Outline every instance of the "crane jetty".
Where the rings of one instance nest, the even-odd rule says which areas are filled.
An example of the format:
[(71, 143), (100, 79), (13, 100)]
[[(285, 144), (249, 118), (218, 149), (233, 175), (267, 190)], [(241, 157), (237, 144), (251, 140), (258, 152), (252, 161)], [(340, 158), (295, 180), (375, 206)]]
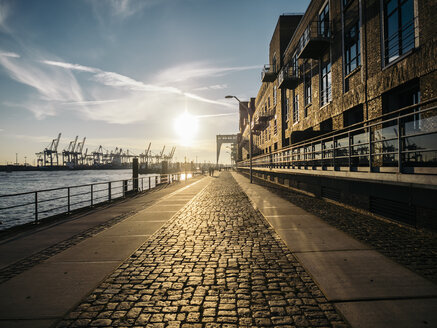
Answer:
[(105, 169), (128, 169), (132, 168), (132, 162), (133, 158), (138, 158), (140, 173), (160, 173), (165, 171), (169, 173), (178, 170), (178, 163), (172, 162), (176, 147), (172, 147), (169, 153), (165, 155), (165, 145), (159, 153), (151, 153), (151, 142), (142, 154), (135, 154), (127, 149), (116, 147), (115, 150), (107, 150), (101, 145), (94, 151), (88, 153), (88, 148), (84, 149), (86, 138), (85, 136), (80, 142), (77, 135), (64, 150), (58, 151), (59, 144), (61, 137), (61, 133), (59, 133), (57, 138), (53, 139), (45, 149), (35, 154), (37, 157), (36, 166), (26, 165), (4, 165), (0, 166), (0, 171), (32, 171), (39, 170), (43, 171), (58, 170), (82, 170)]

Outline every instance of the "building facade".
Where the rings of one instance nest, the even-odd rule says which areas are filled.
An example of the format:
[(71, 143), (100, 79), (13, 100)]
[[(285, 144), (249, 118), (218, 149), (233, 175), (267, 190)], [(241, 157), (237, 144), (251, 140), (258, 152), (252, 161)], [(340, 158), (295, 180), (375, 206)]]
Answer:
[[(437, 61), (436, 30), (432, 18), (437, 12), (437, 2), (424, 0), (312, 0), (304, 15), (280, 15), (270, 43), (269, 60), (261, 75), (261, 86), (255, 101), (255, 109), (252, 122), (254, 155), (268, 154), (300, 143), (308, 139), (368, 122), (397, 112), (401, 109), (419, 103), (426, 107), (437, 95)], [(240, 124), (241, 140), (240, 145), (247, 144), (247, 128)], [(241, 150), (241, 159), (247, 158), (247, 148)], [(414, 111), (418, 107), (408, 109)], [(375, 150), (379, 144), (374, 144)]]

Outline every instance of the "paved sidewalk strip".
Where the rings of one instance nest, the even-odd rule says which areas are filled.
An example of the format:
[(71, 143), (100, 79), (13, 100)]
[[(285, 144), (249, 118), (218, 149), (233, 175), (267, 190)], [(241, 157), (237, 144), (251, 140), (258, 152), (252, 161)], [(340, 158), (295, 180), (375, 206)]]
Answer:
[[(168, 194), (163, 194), (150, 206), (126, 218), (122, 221), (58, 253), (54, 254), (44, 261), (0, 284), (0, 327), (51, 327), (55, 324), (73, 308), (134, 252), (159, 228), (208, 184), (212, 178), (204, 178)], [(148, 199), (136, 199), (137, 207), (141, 208), (143, 204), (148, 203)], [(65, 230), (62, 224), (54, 228), (53, 233), (58, 229)], [(112, 209), (117, 212), (121, 209), (115, 205)], [(124, 207), (132, 205), (126, 204), (119, 204)], [(95, 216), (100, 216), (101, 212), (96, 212)], [(161, 211), (164, 207), (168, 210)]]
[(267, 223), (260, 213), (253, 208), (247, 197), (229, 173), (224, 173), (216, 179), (191, 203), (169, 221), (151, 237), (128, 259), (120, 266), (75, 309), (59, 323), (57, 327), (99, 326), (183, 327), (224, 327), (344, 327), (348, 326), (312, 280), (281, 239)]
[(329, 301), (333, 302), (353, 327), (365, 327), (372, 328), (437, 326), (437, 285), (427, 280), (381, 254), (368, 245), (358, 241), (347, 234), (333, 227), (326, 222), (272, 193), (265, 188), (256, 184), (250, 184), (248, 179), (235, 173), (234, 177), (249, 197), (253, 205), (258, 208), (265, 218), (278, 233), (293, 253), (315, 280)]
[[(10, 238), (0, 241), (0, 284), (25, 271), (49, 258), (114, 225), (157, 201), (162, 197), (168, 197), (182, 189), (186, 188), (185, 183), (172, 185), (157, 190), (153, 189), (149, 192), (137, 196), (133, 198), (128, 198), (117, 203), (104, 206), (65, 220), (60, 220), (51, 224), (38, 227), (35, 230), (25, 231)], [(165, 211), (174, 213), (176, 211)]]

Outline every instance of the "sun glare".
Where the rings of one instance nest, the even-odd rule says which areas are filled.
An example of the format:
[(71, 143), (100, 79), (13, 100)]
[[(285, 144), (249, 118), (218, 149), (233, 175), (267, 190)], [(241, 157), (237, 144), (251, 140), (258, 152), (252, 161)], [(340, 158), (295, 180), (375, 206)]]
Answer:
[(197, 118), (186, 111), (181, 115), (174, 120), (174, 128), (178, 136), (179, 136), (179, 140), (182, 145), (191, 145), (195, 136), (196, 136), (198, 128), (198, 122)]

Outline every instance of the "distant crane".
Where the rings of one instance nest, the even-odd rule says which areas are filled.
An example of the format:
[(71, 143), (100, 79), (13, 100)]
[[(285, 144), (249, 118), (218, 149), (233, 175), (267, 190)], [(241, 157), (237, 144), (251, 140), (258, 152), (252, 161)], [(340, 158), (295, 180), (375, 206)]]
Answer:
[(76, 136), (76, 137), (72, 142), (71, 140), (68, 146), (66, 150), (65, 148), (62, 153), (64, 166), (65, 165), (68, 163), (70, 166), (72, 162), (72, 159), (74, 159), (74, 154), (78, 138), (78, 136)]
[(79, 142), (77, 145), (76, 149), (73, 150), (73, 161), (75, 165), (79, 164), (79, 159), (82, 165), (83, 163), (83, 158), (82, 153), (83, 149), (86, 139), (86, 137), (84, 137), (82, 142)]
[(56, 161), (56, 165), (59, 165), (59, 161), (57, 149), (60, 141), (61, 133), (59, 133), (57, 138), (52, 140), (52, 142), (42, 151), (44, 152), (36, 153), (37, 157), (37, 165), (40, 166), (49, 166), (46, 164), (50, 163), (50, 166), (53, 166), (54, 162), (54, 158)]
[(164, 155), (164, 159), (170, 162), (172, 159), (174, 155), (176, 148), (177, 147), (172, 147), (172, 148), (169, 154), (168, 155)]

